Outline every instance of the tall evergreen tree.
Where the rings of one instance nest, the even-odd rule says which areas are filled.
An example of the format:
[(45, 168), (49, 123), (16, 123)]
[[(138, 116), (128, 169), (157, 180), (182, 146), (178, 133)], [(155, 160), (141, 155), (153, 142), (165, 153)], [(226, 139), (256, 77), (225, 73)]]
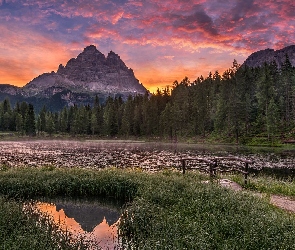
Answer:
[(32, 104), (28, 104), (28, 108), (25, 114), (25, 119), (24, 126), (26, 135), (35, 136), (36, 134), (35, 114), (33, 105)]

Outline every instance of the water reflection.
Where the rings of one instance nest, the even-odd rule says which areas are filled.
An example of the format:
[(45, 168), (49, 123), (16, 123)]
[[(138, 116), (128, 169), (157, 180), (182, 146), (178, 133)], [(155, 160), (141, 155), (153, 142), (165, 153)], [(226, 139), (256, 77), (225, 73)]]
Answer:
[(105, 206), (98, 203), (80, 202), (73, 202), (65, 201), (63, 202), (48, 203), (46, 202), (38, 202), (34, 203), (34, 209), (41, 213), (41, 214), (49, 216), (53, 221), (62, 231), (70, 233), (73, 238), (79, 239), (83, 238), (90, 246), (90, 249), (118, 249), (118, 240), (117, 227), (120, 215), (117, 209)]

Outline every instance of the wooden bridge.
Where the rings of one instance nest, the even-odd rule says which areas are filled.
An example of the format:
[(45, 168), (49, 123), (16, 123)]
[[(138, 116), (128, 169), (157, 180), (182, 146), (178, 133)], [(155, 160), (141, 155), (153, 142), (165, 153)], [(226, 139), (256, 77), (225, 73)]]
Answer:
[[(253, 164), (255, 162), (246, 159), (235, 157), (216, 157), (212, 159), (198, 158), (184, 158), (180, 159), (183, 174), (186, 174), (185, 173), (188, 168), (187, 162), (191, 162), (195, 161), (206, 164), (198, 168), (199, 169), (206, 172), (209, 172), (210, 176), (210, 177), (214, 177), (218, 171), (222, 173), (227, 172), (239, 172), (243, 174), (244, 174), (244, 183), (247, 184), (248, 182), (249, 168), (249, 164)], [(234, 162), (235, 164), (236, 165), (229, 167), (231, 166), (227, 166), (221, 161)], [(209, 165), (209, 170), (207, 169), (208, 167)]]

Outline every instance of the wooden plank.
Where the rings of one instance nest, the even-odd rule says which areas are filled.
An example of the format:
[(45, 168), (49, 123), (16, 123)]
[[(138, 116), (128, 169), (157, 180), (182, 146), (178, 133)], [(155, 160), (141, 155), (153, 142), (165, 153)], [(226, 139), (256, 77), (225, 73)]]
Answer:
[[(252, 164), (255, 162), (253, 161), (241, 158), (235, 157), (231, 157), (227, 156), (229, 157), (215, 157), (214, 160), (227, 160), (238, 161), (250, 164)], [(194, 160), (202, 162), (205, 162), (209, 164), (214, 164), (214, 161), (206, 159), (200, 158), (182, 158), (179, 160)]]
[(226, 160), (239, 161), (250, 164), (252, 164), (255, 162), (253, 161), (241, 158), (235, 157), (217, 157), (213, 159), (220, 160)]
[(204, 162), (210, 164), (214, 164), (214, 161), (209, 160), (201, 158), (183, 158), (179, 160), (183, 161), (181, 160), (190, 161), (197, 161)]

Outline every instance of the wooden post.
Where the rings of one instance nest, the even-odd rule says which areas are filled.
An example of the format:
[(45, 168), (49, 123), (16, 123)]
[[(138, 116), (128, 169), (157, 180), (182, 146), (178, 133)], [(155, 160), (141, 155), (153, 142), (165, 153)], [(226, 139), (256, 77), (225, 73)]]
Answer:
[(185, 173), (185, 159), (183, 159), (181, 160), (182, 164), (182, 169), (184, 175)]
[(213, 164), (209, 164), (209, 168), (210, 178), (213, 178)]
[(214, 160), (213, 164), (211, 161), (209, 164), (209, 168), (210, 178), (212, 179), (216, 174), (217, 163), (217, 159), (214, 159)]
[(216, 177), (217, 163), (217, 159), (214, 159), (214, 167), (213, 172)]
[(248, 182), (247, 178), (248, 180), (248, 165), (249, 167), (248, 162), (246, 162), (245, 165), (245, 172), (244, 183), (246, 186)]

